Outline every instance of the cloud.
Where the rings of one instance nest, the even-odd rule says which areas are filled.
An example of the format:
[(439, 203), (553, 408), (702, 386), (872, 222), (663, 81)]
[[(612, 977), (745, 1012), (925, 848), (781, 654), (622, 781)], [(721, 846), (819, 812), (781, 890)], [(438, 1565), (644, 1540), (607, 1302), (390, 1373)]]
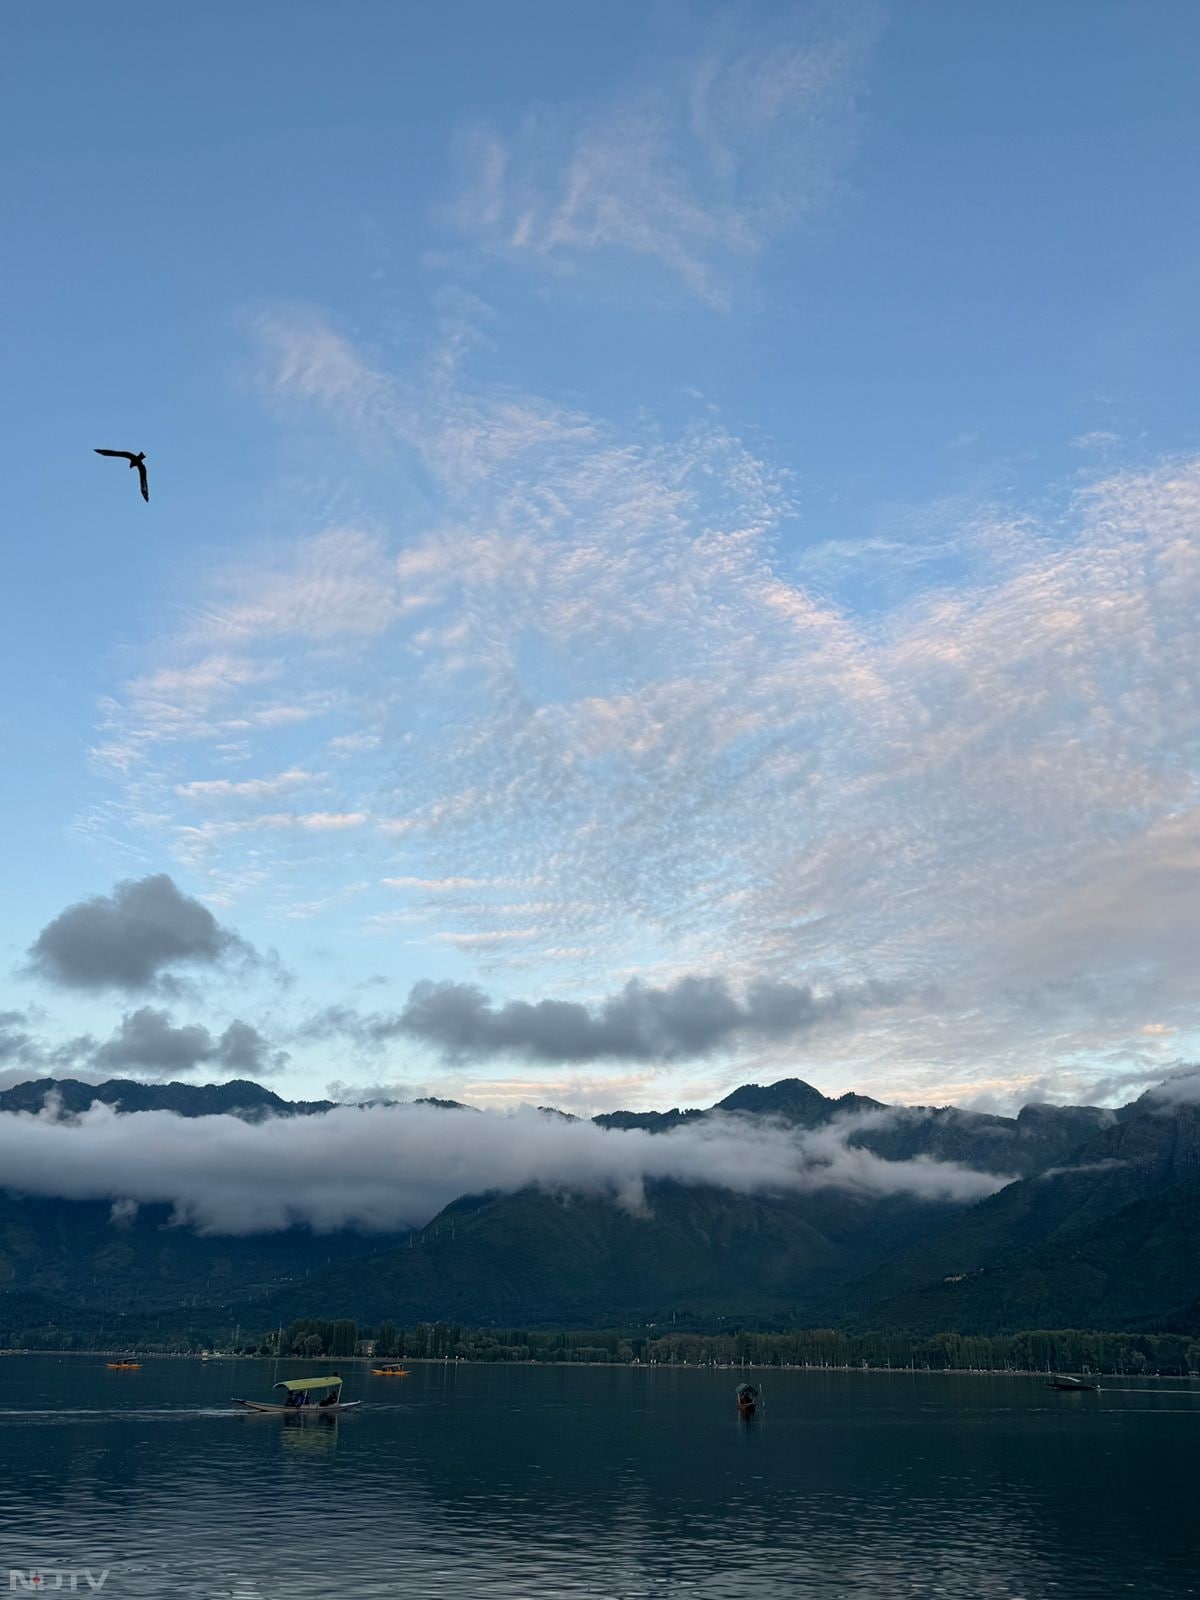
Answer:
[(410, 603), (398, 585), (384, 544), (378, 537), (354, 528), (337, 528), (320, 533), (295, 546), (284, 547), (275, 560), (257, 566), (235, 565), (216, 577), (214, 597), (194, 623), (198, 638), (234, 641), (293, 635), (324, 642), (348, 636), (368, 637), (386, 631)]
[(157, 874), (138, 880), (123, 880), (107, 895), (97, 895), (68, 906), (43, 929), (29, 950), (29, 969), (58, 986), (82, 990), (121, 989), (133, 992), (169, 988), (174, 980), (169, 970), (181, 965), (213, 967), (231, 957), (252, 958), (252, 949), (235, 933), (221, 925), (204, 905), (181, 892), (167, 874)]
[(1071, 441), (1071, 447), (1087, 451), (1094, 450), (1105, 451), (1122, 443), (1122, 435), (1109, 430), (1093, 430), (1075, 437)]
[(514, 1054), (534, 1060), (569, 1062), (601, 1060), (667, 1061), (700, 1057), (745, 1041), (790, 1040), (837, 1016), (892, 1004), (897, 997), (880, 984), (820, 994), (807, 985), (763, 981), (752, 984), (740, 999), (720, 977), (686, 976), (666, 987), (654, 988), (634, 980), (594, 1008), (559, 1000), (492, 1002), (476, 985), (426, 980), (414, 985), (405, 1007), (395, 1020), (395, 1030), (416, 1038), (452, 1060)]
[(413, 876), (393, 876), (382, 879), (383, 884), (391, 888), (402, 890), (408, 889), (437, 893), (479, 889), (489, 887), (495, 880), (451, 876), (437, 879), (422, 878)]
[(528, 1110), (467, 1116), (426, 1106), (342, 1107), (317, 1115), (247, 1124), (232, 1116), (184, 1118), (161, 1112), (121, 1114), (98, 1104), (75, 1120), (63, 1121), (53, 1114), (0, 1114), (0, 1167), (8, 1187), (24, 1193), (132, 1204), (171, 1203), (177, 1220), (206, 1233), (240, 1234), (289, 1228), (391, 1230), (422, 1224), (462, 1193), (514, 1192), (533, 1184), (551, 1191), (603, 1195), (637, 1208), (645, 1204), (645, 1185), (661, 1180), (773, 1195), (834, 1187), (865, 1196), (904, 1194), (932, 1201), (973, 1201), (1002, 1187), (1008, 1178), (926, 1159), (890, 1163), (849, 1142), (853, 1123), (802, 1136), (776, 1127), (749, 1128), (732, 1118), (654, 1136), (637, 1130), (606, 1130)]
[(9, 1010), (0, 1013), (0, 1088), (7, 1088), (36, 1078), (78, 1076), (84, 1081), (99, 1081), (88, 1064), (96, 1043), (89, 1035), (82, 1035), (52, 1044), (33, 1033), (35, 1018), (25, 1011)]
[(220, 779), (214, 780), (196, 780), (176, 786), (176, 793), (183, 797), (215, 800), (236, 799), (256, 799), (273, 797), (295, 787), (304, 787), (322, 781), (322, 775), (298, 769), (291, 769), (271, 778), (239, 780)]
[(126, 686), (122, 702), (110, 698), (102, 702), (104, 740), (92, 752), (99, 761), (119, 770), (129, 770), (155, 742), (190, 738), (222, 728), (220, 708), (245, 691), (273, 681), (278, 675), (277, 664), (221, 653), (206, 652), (189, 664), (165, 666), (132, 679)]
[(296, 826), (310, 830), (320, 832), (336, 831), (361, 827), (371, 820), (366, 812), (333, 812), (310, 813), (295, 817)]
[(117, 1075), (131, 1071), (153, 1077), (169, 1078), (201, 1069), (218, 1069), (238, 1077), (255, 1077), (279, 1071), (288, 1063), (286, 1052), (272, 1049), (255, 1027), (241, 1020), (233, 1020), (218, 1038), (201, 1024), (175, 1026), (167, 1012), (144, 1006), (125, 1016), (112, 1037), (97, 1049), (90, 1063), (94, 1071)]
[[(1168, 1067), (1145, 1023), (1176, 1029), (1173, 1058), (1200, 1024), (1189, 952), (1200, 940), (1196, 869), (1200, 815), (1185, 759), (1200, 735), (1200, 459), (1165, 460), (1142, 471), (1101, 474), (1040, 504), (936, 503), (926, 541), (914, 510), (902, 543), (937, 545), (936, 566), (909, 566), (866, 618), (835, 601), (784, 542), (796, 512), (790, 477), (711, 416), (673, 434), (640, 421), (620, 426), (476, 379), (452, 319), (442, 348), (394, 375), (310, 318), (272, 329), (267, 386), (280, 403), (314, 409), (340, 456), (357, 442), (420, 470), (438, 504), (381, 539), (381, 580), (420, 595), (422, 605), (348, 645), (281, 634), (271, 619), (238, 637), (239, 656), (275, 678), (199, 671), (221, 702), (168, 738), (122, 772), (119, 841), (136, 850), (156, 836), (223, 896), (308, 874), (301, 901), (316, 904), (351, 879), (441, 881), (505, 876), (539, 885), (527, 914), (494, 891), (409, 890), (400, 912), (415, 944), (503, 977), (505, 994), (615, 994), (631, 975), (656, 988), (695, 973), (720, 974), (735, 993), (802, 972), (820, 994), (880, 981), (901, 998), (885, 1011), (849, 1008), (806, 1036), (807, 1068), (894, 1098), (1035, 1078), (1120, 1054)], [(278, 678), (382, 740), (336, 762), (338, 792), (308, 815), (365, 819), (320, 833), (288, 813), (196, 819), (196, 800), (175, 793), (237, 721), (266, 773), (304, 764), (259, 717)], [(210, 637), (164, 647), (182, 674), (190, 648), (201, 670), (219, 653)], [(362, 923), (380, 938), (395, 919), (364, 897)], [(287, 556), (247, 560), (245, 587), (264, 569), (287, 576)], [(290, 552), (299, 581), (311, 568), (306, 535)], [(768, 1040), (759, 1070), (789, 1066)], [(874, 580), (887, 547), (861, 548)], [(174, 774), (164, 760), (177, 747), (187, 767)]]
[(1175, 1068), (1160, 1082), (1152, 1086), (1147, 1092), (1147, 1097), (1168, 1107), (1185, 1103), (1191, 1104), (1200, 1102), (1200, 1063), (1186, 1063)]
[(27, 1016), (21, 1010), (0, 1011), (0, 1066), (32, 1060), (37, 1052), (32, 1036), (26, 1031)]
[(732, 275), (798, 219), (828, 203), (854, 139), (857, 95), (878, 15), (868, 6), (846, 5), (838, 11), (835, 27), (815, 8), (794, 7), (773, 26), (753, 30), (731, 20), (692, 33), (700, 45), (687, 58), (656, 53), (652, 80), (584, 113), (543, 107), (529, 113), (511, 137), (484, 126), (464, 131), (460, 139), (462, 186), (448, 213), (450, 221), (494, 255), (569, 271), (596, 251), (653, 260), (677, 276), (698, 298), (716, 306), (726, 304)]
[(126, 1199), (122, 1199), (113, 1202), (110, 1213), (110, 1225), (122, 1230), (129, 1228), (136, 1219), (139, 1209), (137, 1202)]

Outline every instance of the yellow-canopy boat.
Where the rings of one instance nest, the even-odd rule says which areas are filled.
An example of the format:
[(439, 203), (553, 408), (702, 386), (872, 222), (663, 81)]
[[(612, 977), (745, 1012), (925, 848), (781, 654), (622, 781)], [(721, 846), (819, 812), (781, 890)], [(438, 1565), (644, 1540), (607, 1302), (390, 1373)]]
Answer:
[[(283, 1403), (268, 1403), (236, 1398), (235, 1403), (251, 1411), (287, 1415), (327, 1415), (358, 1407), (360, 1401), (342, 1402), (340, 1397), (344, 1379), (335, 1374), (331, 1376), (284, 1380), (277, 1383), (272, 1387), (286, 1391), (286, 1398)], [(319, 1392), (323, 1398), (314, 1398)]]
[(379, 1368), (372, 1369), (372, 1375), (385, 1376), (406, 1377), (411, 1375), (409, 1370), (397, 1365), (386, 1365)]

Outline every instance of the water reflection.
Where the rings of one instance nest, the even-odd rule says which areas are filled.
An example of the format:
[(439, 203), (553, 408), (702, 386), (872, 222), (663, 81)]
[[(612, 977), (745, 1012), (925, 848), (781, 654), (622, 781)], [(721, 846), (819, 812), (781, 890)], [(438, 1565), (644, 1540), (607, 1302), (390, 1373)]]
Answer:
[(292, 1417), (262, 1417), (261, 1421), (275, 1425), (280, 1431), (282, 1448), (300, 1454), (328, 1456), (332, 1454), (336, 1447), (338, 1434), (338, 1419), (334, 1417), (316, 1417), (312, 1418)]

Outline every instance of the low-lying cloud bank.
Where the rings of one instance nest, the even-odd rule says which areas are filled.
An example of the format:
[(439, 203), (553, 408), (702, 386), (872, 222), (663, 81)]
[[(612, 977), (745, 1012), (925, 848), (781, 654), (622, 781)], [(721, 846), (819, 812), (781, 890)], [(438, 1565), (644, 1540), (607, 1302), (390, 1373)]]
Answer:
[(665, 987), (652, 987), (635, 980), (593, 1006), (557, 1000), (494, 1002), (477, 985), (424, 980), (413, 985), (402, 1011), (361, 1015), (341, 1006), (320, 1013), (303, 1032), (312, 1039), (343, 1035), (361, 1044), (379, 1045), (402, 1035), (420, 1041), (450, 1060), (481, 1059), (508, 1054), (539, 1061), (576, 1063), (597, 1060), (667, 1061), (702, 1056), (744, 1041), (779, 1041), (794, 1037), (836, 1017), (895, 1004), (899, 996), (893, 986), (873, 982), (819, 993), (807, 984), (762, 981), (751, 984), (740, 998), (720, 975), (688, 975)]
[(0, 1113), (0, 1180), (9, 1191), (63, 1199), (172, 1204), (177, 1222), (211, 1234), (246, 1234), (306, 1225), (323, 1232), (345, 1227), (386, 1232), (424, 1224), (450, 1201), (471, 1192), (513, 1192), (533, 1184), (552, 1191), (608, 1196), (634, 1208), (643, 1204), (645, 1185), (656, 1180), (723, 1187), (744, 1194), (779, 1194), (834, 1188), (865, 1196), (906, 1195), (932, 1201), (971, 1202), (996, 1191), (1012, 1179), (926, 1158), (892, 1163), (848, 1143), (856, 1118), (807, 1133), (728, 1117), (655, 1135), (638, 1130), (606, 1130), (533, 1111), (469, 1114), (427, 1106), (339, 1107), (324, 1114), (249, 1124), (231, 1116), (184, 1118), (165, 1112), (120, 1113), (98, 1104), (76, 1119), (61, 1119), (52, 1103), (39, 1115)]

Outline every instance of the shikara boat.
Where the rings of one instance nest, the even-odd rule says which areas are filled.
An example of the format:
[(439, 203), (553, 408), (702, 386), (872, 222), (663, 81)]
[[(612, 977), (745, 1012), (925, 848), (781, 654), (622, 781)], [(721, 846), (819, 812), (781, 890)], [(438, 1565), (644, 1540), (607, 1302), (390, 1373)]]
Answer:
[(118, 1361), (105, 1364), (111, 1370), (140, 1370), (142, 1363), (135, 1361)]
[(340, 1397), (343, 1381), (337, 1374), (332, 1376), (284, 1380), (272, 1387), (286, 1391), (286, 1397), (282, 1403), (259, 1402), (236, 1397), (234, 1403), (254, 1412), (294, 1416), (335, 1414), (358, 1407), (359, 1401), (342, 1402)]
[(756, 1388), (748, 1383), (743, 1383), (737, 1387), (736, 1396), (739, 1413), (743, 1416), (750, 1416), (754, 1414), (759, 1396)]
[(1084, 1380), (1068, 1376), (1054, 1374), (1048, 1379), (1047, 1388), (1068, 1392), (1089, 1391), (1093, 1392), (1097, 1391), (1097, 1385)]
[(372, 1375), (383, 1376), (406, 1377), (411, 1375), (410, 1371), (398, 1365), (386, 1365), (372, 1369)]

